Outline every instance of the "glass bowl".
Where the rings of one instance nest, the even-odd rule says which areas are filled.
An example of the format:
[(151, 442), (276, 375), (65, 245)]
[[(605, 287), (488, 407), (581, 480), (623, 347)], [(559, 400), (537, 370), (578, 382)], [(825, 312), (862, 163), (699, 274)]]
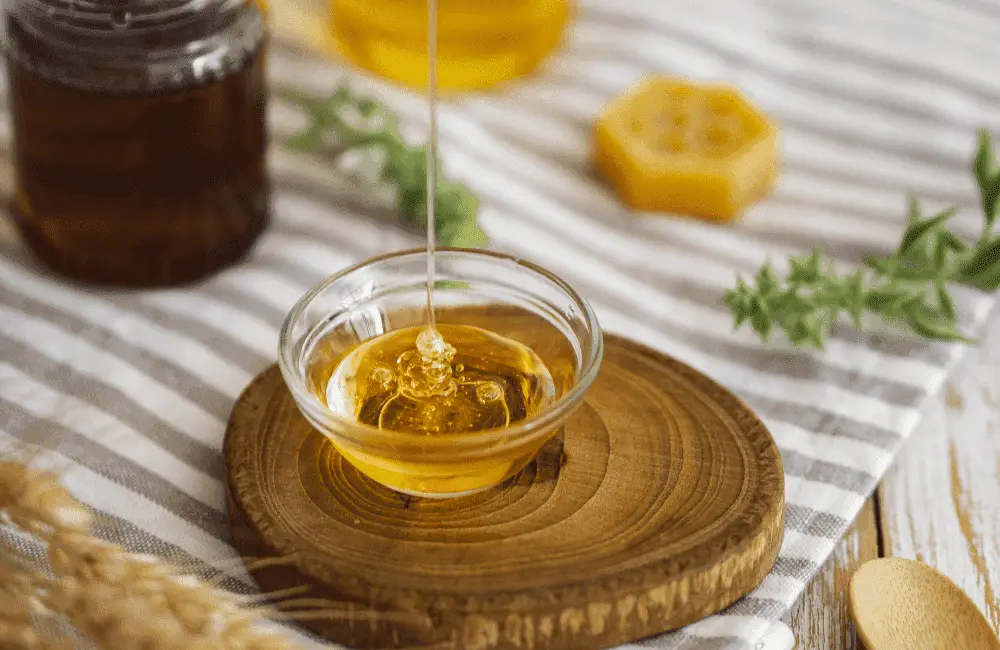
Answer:
[(408, 250), (373, 258), (328, 278), (306, 293), (289, 312), (279, 336), (279, 366), (286, 384), (304, 417), (362, 474), (396, 491), (423, 497), (449, 497), (473, 493), (500, 484), (524, 468), (573, 413), (597, 374), (603, 353), (603, 336), (591, 306), (559, 277), (529, 262), (500, 253), (444, 248), (435, 253), (436, 275), (434, 302), (437, 323), (479, 326), (530, 347), (549, 368), (555, 388), (554, 400), (535, 415), (504, 428), (465, 433), (427, 434), (382, 430), (336, 414), (326, 404), (326, 385), (338, 361), (362, 342), (394, 330), (425, 325), (427, 254), (424, 250)]

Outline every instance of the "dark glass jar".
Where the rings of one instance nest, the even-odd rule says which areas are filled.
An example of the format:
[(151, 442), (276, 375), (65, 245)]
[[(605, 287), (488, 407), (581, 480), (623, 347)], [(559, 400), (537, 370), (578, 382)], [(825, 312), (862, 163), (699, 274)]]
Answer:
[(269, 222), (269, 186), (266, 169), (265, 76), (266, 22), (257, 4), (249, 0), (5, 0), (5, 44), (16, 176), (13, 211), (19, 230), (35, 254), (56, 272), (88, 283), (133, 286), (174, 285), (193, 281), (244, 256)]

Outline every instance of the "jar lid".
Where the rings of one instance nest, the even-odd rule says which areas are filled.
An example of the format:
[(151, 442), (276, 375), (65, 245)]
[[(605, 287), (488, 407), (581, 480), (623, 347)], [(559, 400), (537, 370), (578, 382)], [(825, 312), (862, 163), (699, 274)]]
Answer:
[(258, 49), (265, 30), (264, 20), (254, 0), (8, 0), (6, 12), (11, 19), (6, 46), (8, 56), (39, 73), (69, 85), (113, 89), (117, 91), (141, 91), (168, 86), (186, 85), (225, 76), (242, 65), (246, 58)]

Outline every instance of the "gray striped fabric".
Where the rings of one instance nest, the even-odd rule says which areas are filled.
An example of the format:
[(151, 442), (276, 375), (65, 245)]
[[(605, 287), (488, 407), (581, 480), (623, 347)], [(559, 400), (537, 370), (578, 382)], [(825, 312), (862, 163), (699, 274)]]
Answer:
[[(730, 316), (718, 302), (737, 272), (753, 272), (768, 256), (778, 260), (820, 244), (844, 265), (894, 245), (904, 222), (904, 194), (913, 190), (933, 203), (975, 203), (968, 163), (977, 126), (1000, 130), (1000, 82), (986, 64), (1000, 34), (1000, 10), (986, 0), (902, 0), (805, 3), (788, 0), (676, 3), (647, 0), (583, 0), (567, 46), (535, 77), (490, 93), (453, 99), (443, 108), (441, 153), (448, 172), (472, 186), (484, 200), (481, 220), (497, 248), (528, 257), (562, 275), (592, 301), (606, 330), (621, 333), (687, 361), (735, 390), (764, 417), (782, 450), (787, 476), (787, 532), (779, 561), (761, 587), (723, 614), (639, 645), (660, 648), (754, 648), (771, 621), (782, 616), (829, 553), (916, 423), (922, 402), (939, 388), (963, 350), (959, 346), (933, 345), (886, 330), (861, 334), (838, 328), (825, 353), (801, 351), (779, 343), (762, 346), (747, 332), (732, 333)], [(0, 228), (0, 444), (32, 443), (43, 450), (37, 462), (60, 469), (73, 492), (98, 511), (101, 534), (139, 552), (154, 553), (222, 579), (233, 590), (253, 589), (226, 541), (220, 450), (225, 420), (234, 399), (251, 378), (275, 358), (278, 327), (286, 311), (310, 285), (348, 264), (384, 251), (419, 245), (417, 236), (396, 227), (387, 203), (323, 160), (273, 147), (272, 166), (276, 186), (275, 223), (248, 261), (191, 289), (150, 292), (82, 291), (39, 271), (5, 219)], [(776, 196), (757, 206), (735, 228), (627, 212), (592, 171), (587, 159), (590, 123), (606, 100), (650, 70), (736, 83), (782, 124), (785, 170)], [(418, 139), (427, 129), (421, 98), (278, 46), (270, 59), (272, 81), (322, 95), (347, 76), (392, 104)], [(958, 289), (963, 326), (978, 329), (992, 303), (992, 297)], [(299, 127), (301, 115), (276, 99), (270, 117), (276, 141)], [(958, 220), (963, 232), (974, 233), (979, 216), (970, 208)], [(9, 150), (9, 126), (4, 122), (0, 143)], [(9, 155), (1, 177), (10, 185)]]

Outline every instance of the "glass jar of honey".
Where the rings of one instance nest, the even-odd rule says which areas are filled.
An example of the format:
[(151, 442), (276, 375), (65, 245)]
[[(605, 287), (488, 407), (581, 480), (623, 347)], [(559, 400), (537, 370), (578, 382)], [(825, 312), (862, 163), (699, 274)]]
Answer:
[(266, 22), (258, 4), (246, 0), (6, 0), (4, 22), (16, 184), (12, 213), (22, 236), (38, 257), (55, 271), (82, 282), (127, 286), (162, 286), (192, 282), (245, 256), (269, 221), (269, 185), (266, 171), (265, 74)]
[[(531, 73), (560, 42), (568, 20), (572, 0), (438, 0), (438, 82), (441, 88), (455, 90), (481, 89)], [(330, 0), (332, 37), (340, 53), (356, 64), (383, 77), (423, 90), (427, 83), (428, 0)]]

